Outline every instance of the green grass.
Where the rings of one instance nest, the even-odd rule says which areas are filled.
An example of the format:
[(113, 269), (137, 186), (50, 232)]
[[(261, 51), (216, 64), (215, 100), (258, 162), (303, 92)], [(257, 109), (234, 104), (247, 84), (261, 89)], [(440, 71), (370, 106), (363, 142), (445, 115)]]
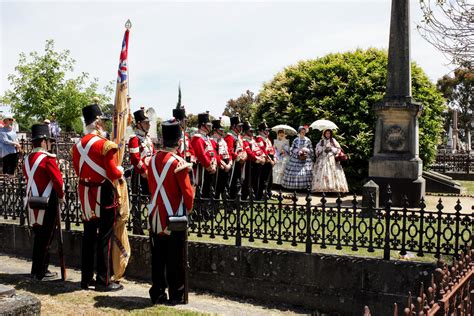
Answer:
[(458, 181), (461, 185), (466, 191), (465, 194), (472, 195), (474, 195), (474, 181)]

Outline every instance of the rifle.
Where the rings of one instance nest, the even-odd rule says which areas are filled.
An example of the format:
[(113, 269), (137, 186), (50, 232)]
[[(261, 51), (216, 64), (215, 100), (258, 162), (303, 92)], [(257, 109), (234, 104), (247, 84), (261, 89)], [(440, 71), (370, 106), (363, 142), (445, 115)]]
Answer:
[(63, 249), (63, 238), (61, 226), (61, 213), (59, 203), (57, 203), (56, 212), (57, 210), (57, 216), (56, 220), (57, 224), (59, 238), (58, 241), (58, 251), (60, 262), (61, 276), (61, 280), (65, 281), (66, 279), (66, 269), (64, 256)]
[[(189, 163), (191, 162), (189, 157), (189, 162), (186, 154), (187, 147), (186, 140), (186, 121), (187, 120), (183, 119), (183, 151), (184, 159)], [(193, 170), (192, 168), (189, 172), (190, 180), (192, 185), (195, 185)]]
[[(58, 230), (58, 253), (60, 261), (61, 276), (61, 280), (64, 281), (66, 280), (66, 269), (64, 256), (63, 247), (63, 238), (61, 226), (61, 213), (59, 201), (56, 204), (56, 212), (57, 214), (56, 218), (56, 222)], [(56, 159), (58, 163), (59, 163), (58, 154), (58, 138), (55, 138), (55, 149)]]

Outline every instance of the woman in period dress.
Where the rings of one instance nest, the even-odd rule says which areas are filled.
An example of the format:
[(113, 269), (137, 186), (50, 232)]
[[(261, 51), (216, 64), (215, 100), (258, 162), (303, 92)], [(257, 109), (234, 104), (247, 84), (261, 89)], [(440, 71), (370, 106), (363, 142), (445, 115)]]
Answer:
[(300, 126), (298, 130), (299, 135), (295, 138), (289, 151), (289, 160), (286, 165), (282, 182), (282, 186), (287, 189), (306, 189), (311, 186), (313, 159), (314, 154), (311, 142), (305, 135), (307, 132), (307, 127)]
[(284, 174), (285, 166), (289, 159), (289, 141), (286, 137), (284, 130), (278, 130), (277, 134), (277, 138), (274, 142), (274, 146), (276, 154), (276, 162), (273, 168), (273, 184), (281, 185), (283, 176)]
[(341, 147), (337, 141), (333, 137), (331, 129), (323, 130), (323, 134), (321, 139), (317, 144), (315, 151), (316, 155), (316, 161), (314, 165), (312, 187), (312, 192), (342, 192), (340, 193), (348, 192), (348, 186), (344, 172), (340, 162), (336, 161), (335, 157), (341, 152)]

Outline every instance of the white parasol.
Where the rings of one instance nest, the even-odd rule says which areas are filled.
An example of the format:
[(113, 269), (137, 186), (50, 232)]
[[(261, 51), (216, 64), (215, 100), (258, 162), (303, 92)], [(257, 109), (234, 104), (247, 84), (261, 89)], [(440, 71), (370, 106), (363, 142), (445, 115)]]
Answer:
[(230, 117), (224, 115), (223, 114), (220, 118), (222, 126), (225, 127), (230, 127), (231, 123), (230, 125)]
[(288, 125), (282, 124), (278, 125), (277, 125), (271, 128), (273, 130), (271, 131), (277, 132), (280, 130), (284, 130), (286, 134), (291, 136), (292, 135), (296, 135), (297, 133), (297, 131), (295, 129)]
[(317, 120), (313, 122), (310, 126), (313, 129), (317, 129), (321, 131), (329, 129), (330, 130), (336, 129), (338, 128), (336, 124), (331, 121), (323, 119), (321, 120)]

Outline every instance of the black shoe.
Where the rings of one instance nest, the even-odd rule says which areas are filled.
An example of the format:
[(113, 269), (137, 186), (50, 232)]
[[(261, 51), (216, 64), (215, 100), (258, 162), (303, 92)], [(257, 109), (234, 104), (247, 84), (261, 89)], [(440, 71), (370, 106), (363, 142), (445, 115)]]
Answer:
[(85, 281), (81, 281), (81, 288), (83, 288), (81, 289), (88, 290), (90, 286), (91, 287), (96, 285), (96, 283), (95, 279), (90, 280), (89, 282)]
[(174, 299), (170, 299), (169, 302), (170, 305), (180, 305), (185, 304), (184, 298), (172, 298)]
[(97, 291), (105, 292), (118, 291), (123, 289), (123, 285), (112, 282), (111, 281), (108, 285), (96, 283), (95, 288), (96, 292)]
[(156, 297), (152, 297), (150, 293), (150, 299), (151, 297), (152, 304), (164, 304), (168, 303), (168, 298), (166, 293), (162, 293)]

